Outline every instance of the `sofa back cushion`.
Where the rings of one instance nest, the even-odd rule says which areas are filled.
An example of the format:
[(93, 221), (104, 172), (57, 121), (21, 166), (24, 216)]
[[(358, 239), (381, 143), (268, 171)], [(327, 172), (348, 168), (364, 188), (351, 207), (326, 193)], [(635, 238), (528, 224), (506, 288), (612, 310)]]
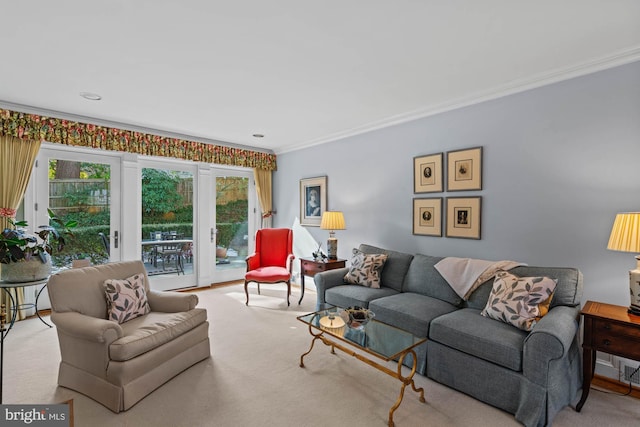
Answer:
[(462, 300), (434, 267), (443, 258), (419, 254), (415, 254), (409, 268), (403, 289), (403, 292), (411, 292), (433, 297), (457, 306), (461, 304)]
[[(583, 277), (581, 272), (577, 268), (554, 267), (519, 266), (508, 271), (510, 273), (519, 277), (544, 276), (557, 280), (557, 285), (553, 297), (551, 301), (550, 308), (558, 306), (576, 306), (580, 305), (583, 291)], [(476, 289), (470, 296), (465, 305), (471, 308), (475, 308), (481, 310), (485, 308), (488, 298), (493, 286), (494, 279), (493, 277)]]
[(413, 257), (413, 255), (380, 248), (362, 243), (359, 247), (360, 251), (366, 254), (387, 254), (387, 259), (381, 273), (381, 287), (389, 287), (401, 293), (403, 287), (403, 283)]
[(50, 299), (52, 311), (57, 312), (76, 312), (93, 317), (107, 319), (107, 301), (104, 288), (104, 282), (109, 279), (125, 279), (137, 274), (143, 274), (145, 291), (149, 293), (149, 283), (145, 268), (141, 260), (123, 261), (75, 269), (69, 269), (53, 275), (49, 279), (47, 288)]

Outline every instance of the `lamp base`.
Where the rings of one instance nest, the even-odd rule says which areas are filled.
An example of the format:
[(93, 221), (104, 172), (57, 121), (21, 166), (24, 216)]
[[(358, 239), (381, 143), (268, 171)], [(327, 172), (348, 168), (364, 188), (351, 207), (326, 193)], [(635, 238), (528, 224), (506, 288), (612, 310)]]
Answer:
[(640, 316), (640, 309), (637, 309), (633, 307), (629, 307), (627, 311), (628, 313), (633, 315)]
[(640, 258), (636, 257), (638, 265), (636, 269), (629, 271), (630, 297), (630, 304), (628, 312), (635, 315), (640, 315)]
[(328, 259), (332, 260), (336, 260), (337, 258), (337, 240), (336, 238), (332, 238), (330, 237), (327, 242), (327, 253)]

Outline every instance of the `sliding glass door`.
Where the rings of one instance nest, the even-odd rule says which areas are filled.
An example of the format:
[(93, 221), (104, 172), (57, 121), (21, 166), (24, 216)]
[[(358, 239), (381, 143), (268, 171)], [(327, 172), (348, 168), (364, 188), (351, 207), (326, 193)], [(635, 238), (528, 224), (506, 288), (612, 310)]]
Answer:
[(173, 159), (150, 158), (121, 153), (62, 146), (45, 142), (40, 151), (34, 174), (25, 198), (24, 213), (30, 226), (48, 224), (48, 208), (64, 220), (74, 219), (79, 223), (65, 250), (54, 258), (54, 265), (67, 268), (84, 259), (95, 265), (113, 261), (139, 259), (143, 261), (153, 289), (162, 290), (196, 287), (242, 279), (246, 270), (245, 258), (252, 251), (257, 223), (255, 190), (252, 172), (248, 169), (235, 169)]
[(252, 174), (248, 172), (216, 169), (214, 173), (215, 187), (215, 281), (228, 281), (242, 279), (246, 270), (246, 258), (253, 249), (253, 237), (255, 233), (255, 197), (250, 196), (255, 193)]

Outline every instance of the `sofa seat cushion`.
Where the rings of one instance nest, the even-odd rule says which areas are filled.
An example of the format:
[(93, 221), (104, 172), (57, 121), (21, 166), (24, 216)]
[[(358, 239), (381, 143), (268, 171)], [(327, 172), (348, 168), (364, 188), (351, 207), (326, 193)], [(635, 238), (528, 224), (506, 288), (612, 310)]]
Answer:
[(488, 361), (518, 372), (522, 371), (522, 357), (524, 341), (528, 333), (508, 324), (482, 316), (479, 309), (464, 308), (436, 318), (430, 324), (429, 339), (468, 354)]
[(245, 280), (249, 282), (267, 283), (274, 282), (286, 282), (290, 280), (291, 275), (288, 269), (283, 267), (275, 266), (268, 266), (264, 267), (260, 267), (250, 271), (245, 274)]
[(371, 288), (359, 285), (339, 285), (325, 291), (325, 301), (329, 304), (340, 307), (345, 308), (353, 306), (359, 306), (368, 308), (369, 302), (375, 299), (393, 295), (399, 293), (395, 290), (387, 287), (377, 288)]
[(374, 312), (376, 320), (395, 326), (408, 331), (417, 336), (426, 337), (429, 335), (429, 326), (432, 320), (437, 317), (451, 312), (457, 310), (456, 306), (442, 300), (419, 294), (411, 293), (402, 293), (377, 299), (370, 302), (369, 309)]
[(146, 315), (134, 319), (120, 325), (123, 330), (123, 337), (113, 342), (109, 347), (110, 359), (116, 361), (124, 361), (129, 360), (158, 347), (189, 331), (207, 320), (207, 314), (205, 309), (197, 308), (186, 312), (170, 313), (152, 312)]

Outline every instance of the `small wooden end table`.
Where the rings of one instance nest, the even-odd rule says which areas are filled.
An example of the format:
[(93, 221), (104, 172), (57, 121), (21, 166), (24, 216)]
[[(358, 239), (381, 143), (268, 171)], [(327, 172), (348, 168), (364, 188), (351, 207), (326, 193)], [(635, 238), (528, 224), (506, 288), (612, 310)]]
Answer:
[(321, 272), (346, 267), (346, 259), (328, 259), (323, 261), (310, 258), (301, 258), (300, 261), (301, 294), (299, 305), (304, 297), (305, 285), (305, 275), (307, 276), (312, 277)]
[(591, 301), (587, 301), (581, 312), (584, 318), (583, 355), (583, 377), (582, 396), (576, 407), (577, 413), (581, 410), (588, 396), (593, 375), (595, 369), (596, 351), (604, 352), (609, 354), (634, 360), (640, 361), (640, 316), (627, 313), (627, 307)]

